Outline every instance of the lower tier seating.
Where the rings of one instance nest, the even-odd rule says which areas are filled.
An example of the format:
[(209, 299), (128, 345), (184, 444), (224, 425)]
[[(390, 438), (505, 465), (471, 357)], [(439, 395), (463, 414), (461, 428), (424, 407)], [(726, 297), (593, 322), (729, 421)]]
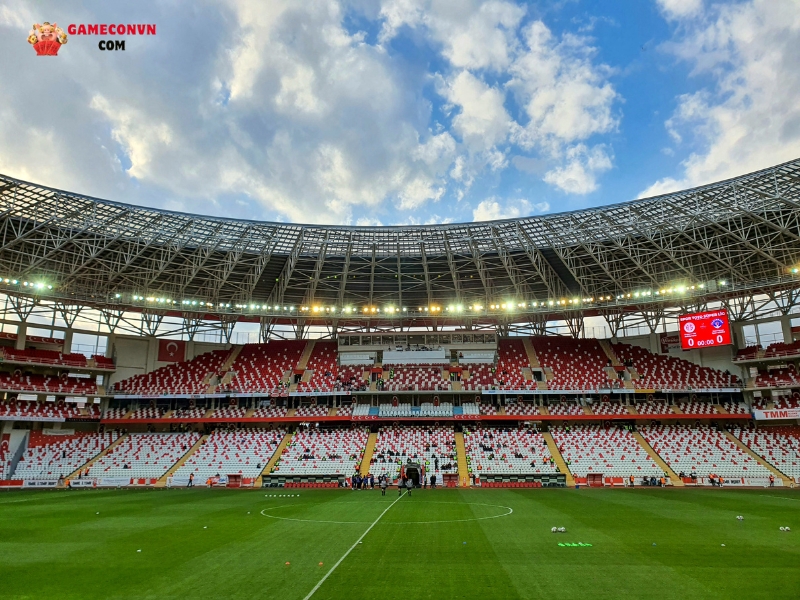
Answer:
[(680, 425), (646, 427), (640, 431), (642, 435), (665, 462), (677, 473), (683, 472), (688, 475), (693, 472), (700, 477), (706, 477), (711, 474), (729, 478), (768, 478), (770, 472), (732, 442), (721, 432), (714, 428), (703, 426), (695, 428)]
[(800, 479), (800, 427), (769, 427), (756, 429), (738, 429), (733, 431), (734, 435), (760, 456), (764, 457), (767, 461), (784, 474), (796, 480)]
[(628, 430), (617, 428), (605, 428), (597, 426), (577, 426), (567, 428), (559, 427), (552, 428), (551, 432), (558, 447), (571, 472), (583, 478), (590, 474), (601, 474), (606, 477), (620, 477), (627, 478), (632, 475), (636, 478), (662, 476), (663, 472)]
[(356, 469), (360, 465), (369, 435), (368, 430), (363, 428), (348, 430), (319, 430), (315, 428), (296, 433), (289, 444), (284, 450), (277, 465), (273, 468), (273, 473), (281, 476), (304, 475), (331, 476), (331, 475), (352, 476)]
[(464, 439), (470, 470), (477, 475), (545, 474), (556, 473), (556, 468), (546, 443), (541, 433), (531, 430), (488, 428), (481, 428), (472, 430), (464, 430)]
[(189, 432), (186, 433), (132, 433), (118, 445), (92, 465), (90, 472), (91, 477), (161, 478), (201, 437), (199, 433)]
[(232, 431), (222, 430), (215, 430), (173, 475), (177, 478), (187, 478), (193, 473), (196, 482), (201, 483), (214, 476), (240, 475), (244, 478), (255, 478), (260, 474), (276, 450), (286, 433), (282, 430), (241, 429)]
[(370, 469), (371, 474), (377, 477), (383, 473), (393, 479), (397, 479), (401, 465), (410, 459), (424, 464), (427, 477), (435, 473), (441, 482), (443, 472), (455, 472), (457, 468), (454, 433), (451, 427), (426, 427), (420, 426), (398, 427), (382, 427), (378, 435)]
[(102, 433), (76, 433), (72, 435), (45, 435), (39, 432), (31, 432), (28, 447), (24, 453), (15, 470), (14, 478), (25, 480), (53, 480), (70, 474), (101, 452), (119, 437), (119, 433), (115, 430)]

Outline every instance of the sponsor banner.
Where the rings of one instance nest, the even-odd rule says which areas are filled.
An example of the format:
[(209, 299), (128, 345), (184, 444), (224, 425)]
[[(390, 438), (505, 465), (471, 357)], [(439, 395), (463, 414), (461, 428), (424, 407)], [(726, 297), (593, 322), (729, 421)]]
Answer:
[(93, 478), (84, 478), (80, 479), (74, 478), (69, 481), (72, 488), (80, 488), (97, 487), (97, 479)]
[(64, 435), (74, 435), (75, 431), (74, 429), (59, 429), (45, 428), (41, 430), (43, 435), (57, 436)]
[(754, 408), (753, 413), (755, 420), (777, 420), (800, 419), (800, 408), (795, 408), (793, 409), (758, 410)]
[(98, 487), (122, 487), (127, 486), (131, 484), (131, 478), (113, 477), (107, 477), (105, 478), (100, 478), (96, 480)]
[(680, 348), (681, 344), (680, 334), (676, 333), (660, 333), (660, 348), (662, 354), (667, 354), (671, 349), (675, 349)]
[(293, 397), (316, 396), (348, 396), (352, 393), (348, 391), (339, 391), (321, 392), (315, 391), (313, 392), (290, 392), (288, 396)]
[(49, 488), (56, 487), (58, 483), (58, 480), (24, 480), (23, 487), (40, 488)]

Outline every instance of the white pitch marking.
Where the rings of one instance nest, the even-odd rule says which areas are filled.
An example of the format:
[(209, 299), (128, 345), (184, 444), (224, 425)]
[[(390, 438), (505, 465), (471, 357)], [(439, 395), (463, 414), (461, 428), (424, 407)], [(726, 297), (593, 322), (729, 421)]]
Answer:
[(343, 561), (358, 544), (360, 544), (363, 539), (369, 532), (381, 519), (405, 494), (405, 492), (391, 503), (376, 519), (346, 552), (323, 577), (308, 594), (303, 600), (309, 600), (333, 572)]
[(779, 496), (765, 495), (759, 495), (763, 497), (782, 499), (794, 501), (800, 501), (800, 498), (791, 498)]

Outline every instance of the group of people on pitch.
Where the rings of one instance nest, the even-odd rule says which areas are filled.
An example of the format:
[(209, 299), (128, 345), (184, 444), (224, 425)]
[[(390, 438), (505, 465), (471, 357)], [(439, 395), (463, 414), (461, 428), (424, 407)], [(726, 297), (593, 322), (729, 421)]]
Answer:
[[(370, 489), (374, 489), (375, 485), (375, 479), (373, 474), (363, 476), (357, 473), (351, 479), (351, 487), (353, 490)], [(396, 485), (398, 490), (398, 494), (401, 496), (404, 490), (410, 496), (415, 484), (411, 478), (404, 478), (400, 477), (397, 481)], [(381, 494), (385, 496), (387, 488), (391, 485), (391, 481), (387, 475), (383, 474), (377, 478), (378, 485), (381, 490)], [(437, 477), (435, 474), (430, 476), (429, 480), (431, 489), (435, 489), (437, 484)], [(424, 485), (427, 481), (423, 478)]]

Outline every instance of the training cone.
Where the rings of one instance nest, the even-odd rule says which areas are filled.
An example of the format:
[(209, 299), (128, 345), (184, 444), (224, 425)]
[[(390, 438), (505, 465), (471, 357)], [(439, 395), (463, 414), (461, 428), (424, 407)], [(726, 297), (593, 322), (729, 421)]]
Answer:
[(323, 566), (323, 562), (319, 562), (319, 564), (318, 562), (319, 566)]
[(286, 560), (285, 565), (289, 566), (287, 565), (290, 565), (290, 563), (291, 562), (287, 561)]

